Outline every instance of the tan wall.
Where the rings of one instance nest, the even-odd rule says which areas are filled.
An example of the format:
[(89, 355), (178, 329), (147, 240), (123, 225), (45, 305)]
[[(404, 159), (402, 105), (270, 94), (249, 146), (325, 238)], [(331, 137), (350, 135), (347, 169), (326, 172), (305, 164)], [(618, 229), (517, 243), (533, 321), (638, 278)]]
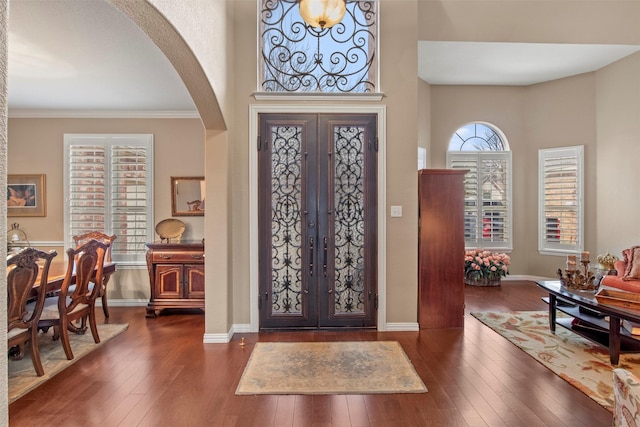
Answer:
[(429, 168), (433, 167), (431, 161), (431, 120), (432, 116), (431, 107), (431, 85), (419, 79), (419, 91), (418, 100), (419, 104), (418, 111), (418, 146), (427, 150), (427, 167)]
[(516, 260), (524, 262), (523, 269), (514, 266), (514, 271), (522, 271), (532, 275), (555, 277), (555, 272), (565, 261), (562, 257), (539, 255), (537, 238), (538, 202), (538, 149), (584, 145), (584, 250), (597, 253), (596, 234), (597, 227), (596, 218), (596, 164), (597, 156), (596, 119), (596, 90), (594, 72), (581, 75), (542, 84), (531, 86), (527, 92), (525, 107), (525, 137), (527, 142), (524, 153), (519, 153), (519, 158), (523, 160), (525, 172), (519, 175), (526, 180), (520, 184), (520, 190), (524, 196), (517, 205), (518, 211), (514, 213), (514, 219), (518, 224), (520, 230)]
[[(417, 23), (414, 18), (417, 13), (417, 1), (413, 0), (402, 1), (390, 0), (383, 0), (381, 4), (380, 19), (381, 27), (380, 32), (381, 84), (385, 97), (382, 102), (387, 106), (387, 170), (386, 206), (387, 228), (387, 321), (391, 323), (402, 322), (415, 322), (417, 318), (417, 233), (418, 215), (417, 192), (418, 102), (419, 84), (416, 76), (417, 64)], [(392, 205), (403, 205), (403, 218), (389, 218), (389, 210)]]
[[(65, 251), (59, 244), (64, 241), (63, 196), (63, 134), (105, 133), (141, 133), (154, 135), (154, 224), (171, 216), (170, 176), (204, 176), (204, 130), (199, 119), (29, 119), (15, 118), (8, 121), (8, 174), (46, 174), (46, 195), (47, 217), (8, 217), (7, 224), (18, 222), (31, 241), (52, 243), (40, 245), (45, 249), (56, 249), (61, 257)], [(122, 299), (149, 299), (149, 281), (145, 266), (140, 266), (141, 270), (120, 270), (114, 274), (109, 289), (109, 298)], [(202, 239), (204, 235), (204, 217), (178, 217), (187, 225), (183, 239)]]
[(420, 35), (419, 40), (509, 42), (553, 43), (640, 44), (640, 33), (637, 26), (637, 22), (640, 15), (640, 2), (633, 0), (517, 0), (419, 0), (418, 16)]
[(537, 211), (538, 203), (538, 149), (545, 148), (579, 145), (585, 145), (585, 235), (586, 239), (585, 250), (596, 251), (596, 207), (595, 188), (596, 184), (595, 77), (592, 73), (527, 87), (432, 86), (432, 163), (434, 167), (444, 167), (446, 163), (446, 152), (450, 138), (459, 127), (472, 121), (486, 121), (497, 127), (505, 134), (513, 155), (513, 221), (514, 225), (512, 263), (510, 270), (512, 274), (552, 277), (559, 264), (558, 257), (538, 255)]
[(598, 253), (610, 253), (622, 259), (621, 250), (640, 244), (640, 223), (637, 219), (640, 211), (640, 176), (638, 172), (638, 161), (640, 154), (640, 54), (635, 54), (597, 72), (597, 171), (597, 220), (598, 224), (597, 237)]
[(234, 31), (234, 51), (241, 53), (235, 55), (233, 64), (235, 81), (234, 90), (235, 107), (234, 112), (234, 139), (230, 142), (231, 176), (232, 197), (231, 202), (233, 214), (232, 219), (232, 236), (233, 246), (231, 255), (233, 282), (233, 321), (237, 324), (250, 324), (250, 283), (249, 246), (250, 242), (249, 229), (250, 212), (249, 207), (249, 150), (252, 145), (249, 141), (249, 105), (256, 102), (251, 95), (256, 90), (257, 58), (256, 52), (257, 26), (257, 9), (256, 2), (242, 0), (234, 3), (235, 26)]

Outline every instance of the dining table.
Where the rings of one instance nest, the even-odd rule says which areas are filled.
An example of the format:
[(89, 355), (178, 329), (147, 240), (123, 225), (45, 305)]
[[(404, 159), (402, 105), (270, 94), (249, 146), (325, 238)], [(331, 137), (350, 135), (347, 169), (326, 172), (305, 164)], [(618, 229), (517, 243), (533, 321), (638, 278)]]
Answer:
[[(49, 269), (46, 293), (53, 293), (60, 290), (66, 274), (68, 266), (68, 261), (62, 258), (58, 259), (54, 258), (52, 261)], [(109, 263), (104, 263), (103, 272), (103, 280), (105, 287), (111, 275), (116, 271), (116, 262), (111, 262)], [(40, 283), (40, 276), (37, 277), (32, 293), (32, 297), (37, 297)], [(74, 284), (76, 279), (75, 266), (72, 275), (72, 284)]]

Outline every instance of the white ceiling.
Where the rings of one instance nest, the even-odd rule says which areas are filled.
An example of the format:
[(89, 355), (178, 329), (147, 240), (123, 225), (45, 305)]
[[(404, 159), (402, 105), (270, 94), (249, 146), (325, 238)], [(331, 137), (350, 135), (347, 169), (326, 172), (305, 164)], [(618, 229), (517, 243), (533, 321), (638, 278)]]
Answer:
[[(126, 17), (103, 0), (76, 0), (54, 1), (11, 0), (9, 18), (9, 82), (8, 106), (10, 116), (30, 115), (53, 116), (106, 116), (126, 113), (130, 116), (198, 117), (191, 97), (174, 69), (162, 53), (141, 30)], [(534, 44), (508, 43), (419, 42), (419, 77), (432, 84), (526, 85), (592, 71), (639, 50), (640, 46)]]
[(529, 85), (594, 71), (633, 53), (640, 50), (640, 46), (632, 45), (602, 45), (568, 44), (461, 42), (439, 42), (419, 41), (419, 77), (430, 84), (439, 85)]
[(54, 1), (11, 0), (9, 14), (8, 105), (10, 116), (26, 111), (47, 114), (54, 110), (62, 112), (105, 115), (125, 111), (152, 115), (197, 116), (195, 107), (190, 95), (175, 70), (155, 44), (127, 17), (103, 0), (76, 0)]

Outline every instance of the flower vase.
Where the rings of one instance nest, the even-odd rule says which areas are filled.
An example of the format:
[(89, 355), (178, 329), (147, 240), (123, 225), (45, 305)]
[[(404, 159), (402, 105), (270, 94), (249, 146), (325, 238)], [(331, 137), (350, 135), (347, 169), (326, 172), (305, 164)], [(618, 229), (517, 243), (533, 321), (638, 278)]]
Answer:
[(465, 284), (473, 286), (501, 286), (501, 276), (496, 277), (465, 277)]

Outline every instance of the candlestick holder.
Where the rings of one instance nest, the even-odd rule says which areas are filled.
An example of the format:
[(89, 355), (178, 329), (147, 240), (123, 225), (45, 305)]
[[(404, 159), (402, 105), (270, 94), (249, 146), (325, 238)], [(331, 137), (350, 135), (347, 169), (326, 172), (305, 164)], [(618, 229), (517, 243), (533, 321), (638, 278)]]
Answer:
[(566, 269), (564, 274), (561, 269), (557, 269), (557, 274), (560, 280), (562, 286), (570, 290), (591, 291), (595, 291), (599, 288), (599, 283), (596, 279), (596, 275), (589, 269), (590, 261), (579, 261), (582, 265), (581, 269), (571, 270)]

